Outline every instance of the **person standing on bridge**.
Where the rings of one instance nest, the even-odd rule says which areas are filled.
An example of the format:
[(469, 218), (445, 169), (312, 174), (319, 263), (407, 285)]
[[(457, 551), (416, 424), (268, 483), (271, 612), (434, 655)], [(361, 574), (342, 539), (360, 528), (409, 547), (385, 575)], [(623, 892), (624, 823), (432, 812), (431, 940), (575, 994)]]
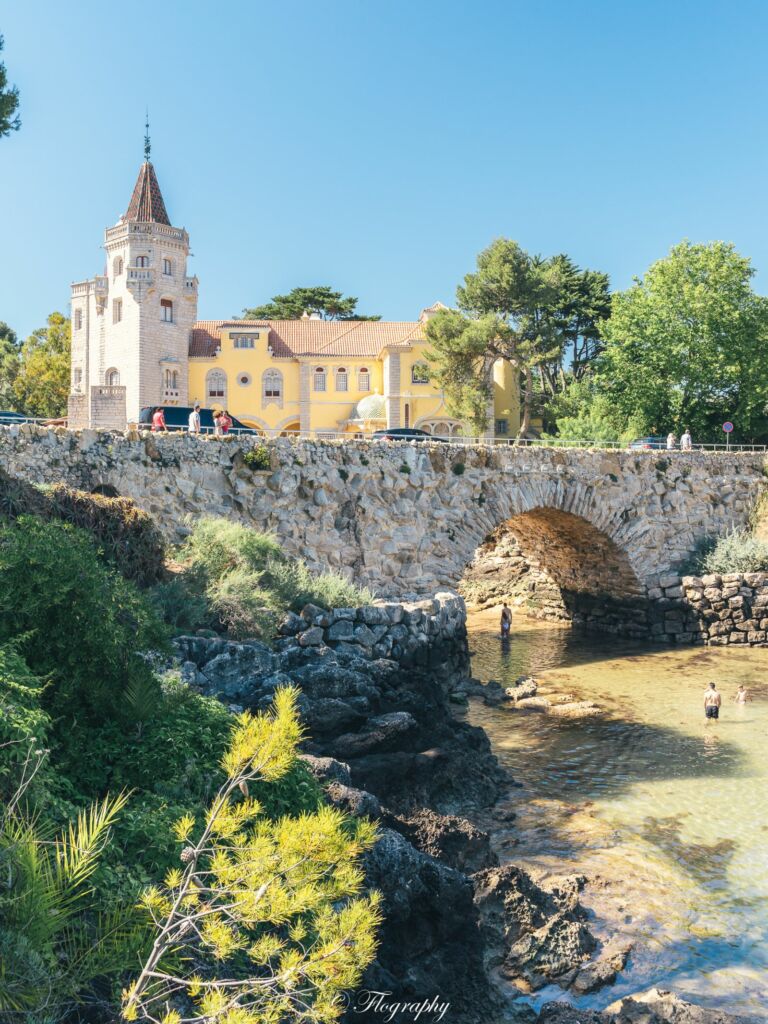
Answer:
[(721, 696), (716, 687), (716, 683), (712, 680), (704, 693), (704, 708), (706, 719), (718, 720), (719, 716), (719, 710), (721, 706)]
[(162, 431), (167, 432), (167, 427), (164, 416), (164, 411), (161, 407), (157, 407), (154, 411), (152, 418), (152, 424), (151, 428), (152, 432), (158, 432)]
[(196, 403), (192, 411), (189, 416), (188, 423), (188, 430), (190, 434), (199, 434), (201, 430), (200, 404)]
[(689, 428), (686, 428), (680, 440), (680, 444), (681, 450), (686, 451), (692, 451), (692, 439), (691, 434)]
[(670, 432), (667, 437), (666, 444), (667, 451), (676, 449), (677, 444), (677, 440), (676, 436), (674, 432)]

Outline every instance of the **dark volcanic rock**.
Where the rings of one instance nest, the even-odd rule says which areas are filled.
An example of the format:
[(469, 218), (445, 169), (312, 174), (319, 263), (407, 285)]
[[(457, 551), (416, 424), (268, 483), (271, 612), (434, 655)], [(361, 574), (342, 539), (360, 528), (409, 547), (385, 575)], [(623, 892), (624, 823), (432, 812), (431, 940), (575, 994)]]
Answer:
[(477, 828), (467, 819), (450, 815), (440, 815), (426, 807), (407, 817), (389, 816), (386, 823), (400, 833), (419, 850), (467, 874), (498, 865), (498, 859), (491, 849), (489, 835)]
[[(486, 975), (483, 963), (483, 945), (470, 881), (461, 873), (418, 851), (397, 832), (384, 828), (377, 843), (365, 856), (366, 881), (370, 887), (378, 889), (384, 896), (384, 922), (380, 932), (381, 944), (377, 960), (366, 970), (361, 989), (388, 992), (388, 1002), (431, 1000), (435, 995), (451, 1004), (445, 1019), (468, 1024), (488, 1024), (498, 1012), (500, 1000)], [(381, 1013), (357, 1013), (352, 1010), (346, 1020), (381, 1021)], [(414, 1016), (395, 1017), (397, 1024)]]
[(318, 757), (308, 754), (303, 754), (299, 757), (305, 763), (316, 780), (322, 784), (336, 782), (346, 786), (351, 783), (350, 769), (348, 765), (332, 758), (324, 757)]
[(341, 784), (333, 781), (327, 788), (326, 792), (329, 802), (354, 817), (369, 817), (373, 819), (380, 818), (382, 813), (381, 806), (377, 798), (371, 793)]
[(521, 980), (526, 988), (539, 989), (550, 981), (563, 978), (582, 966), (596, 946), (596, 941), (585, 924), (585, 913), (577, 898), (581, 879), (568, 880), (561, 886), (547, 890), (541, 888), (523, 871), (512, 864), (479, 872), (472, 877), (475, 887), (475, 901), (481, 916), (483, 932), (487, 940), (487, 957), (490, 965), (498, 966), (503, 976), (512, 981)]

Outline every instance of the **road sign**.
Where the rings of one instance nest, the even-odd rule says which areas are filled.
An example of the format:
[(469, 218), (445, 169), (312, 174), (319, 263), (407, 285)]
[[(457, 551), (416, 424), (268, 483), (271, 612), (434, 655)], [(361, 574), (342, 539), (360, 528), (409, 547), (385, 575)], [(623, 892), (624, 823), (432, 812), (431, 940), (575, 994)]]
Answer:
[(723, 431), (727, 434), (729, 434), (734, 430), (734, 426), (732, 422), (726, 421), (722, 427)]

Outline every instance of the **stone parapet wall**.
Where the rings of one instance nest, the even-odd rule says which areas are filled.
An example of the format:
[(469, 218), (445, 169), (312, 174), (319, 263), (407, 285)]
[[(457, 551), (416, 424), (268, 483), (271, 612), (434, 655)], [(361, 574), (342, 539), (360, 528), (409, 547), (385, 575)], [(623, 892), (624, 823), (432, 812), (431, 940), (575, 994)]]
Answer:
[(408, 601), (378, 601), (368, 606), (327, 610), (308, 604), (299, 615), (289, 613), (282, 622), (279, 631), (282, 638), (277, 645), (282, 651), (293, 646), (304, 647), (326, 645), (340, 651), (361, 655), (367, 658), (388, 658), (405, 666), (428, 663), (433, 648), (439, 648), (439, 658), (444, 659), (446, 647), (466, 639), (466, 607), (463, 598), (453, 592), (439, 592), (433, 598)]

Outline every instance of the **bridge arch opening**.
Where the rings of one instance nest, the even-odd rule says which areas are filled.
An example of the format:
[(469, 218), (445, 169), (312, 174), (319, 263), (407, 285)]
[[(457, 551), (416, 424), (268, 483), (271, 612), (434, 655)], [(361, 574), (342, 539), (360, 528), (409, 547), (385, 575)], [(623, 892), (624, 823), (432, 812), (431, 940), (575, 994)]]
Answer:
[(480, 545), (466, 569), (459, 588), (469, 603), (487, 607), (504, 601), (535, 617), (570, 622), (590, 628), (641, 635), (646, 632), (647, 614), (645, 589), (639, 581), (627, 554), (609, 535), (582, 516), (556, 508), (537, 507), (515, 515), (501, 524)]
[(114, 485), (107, 483), (100, 483), (91, 490), (91, 493), (95, 495), (99, 495), (110, 498), (114, 498), (121, 497), (117, 489)]

